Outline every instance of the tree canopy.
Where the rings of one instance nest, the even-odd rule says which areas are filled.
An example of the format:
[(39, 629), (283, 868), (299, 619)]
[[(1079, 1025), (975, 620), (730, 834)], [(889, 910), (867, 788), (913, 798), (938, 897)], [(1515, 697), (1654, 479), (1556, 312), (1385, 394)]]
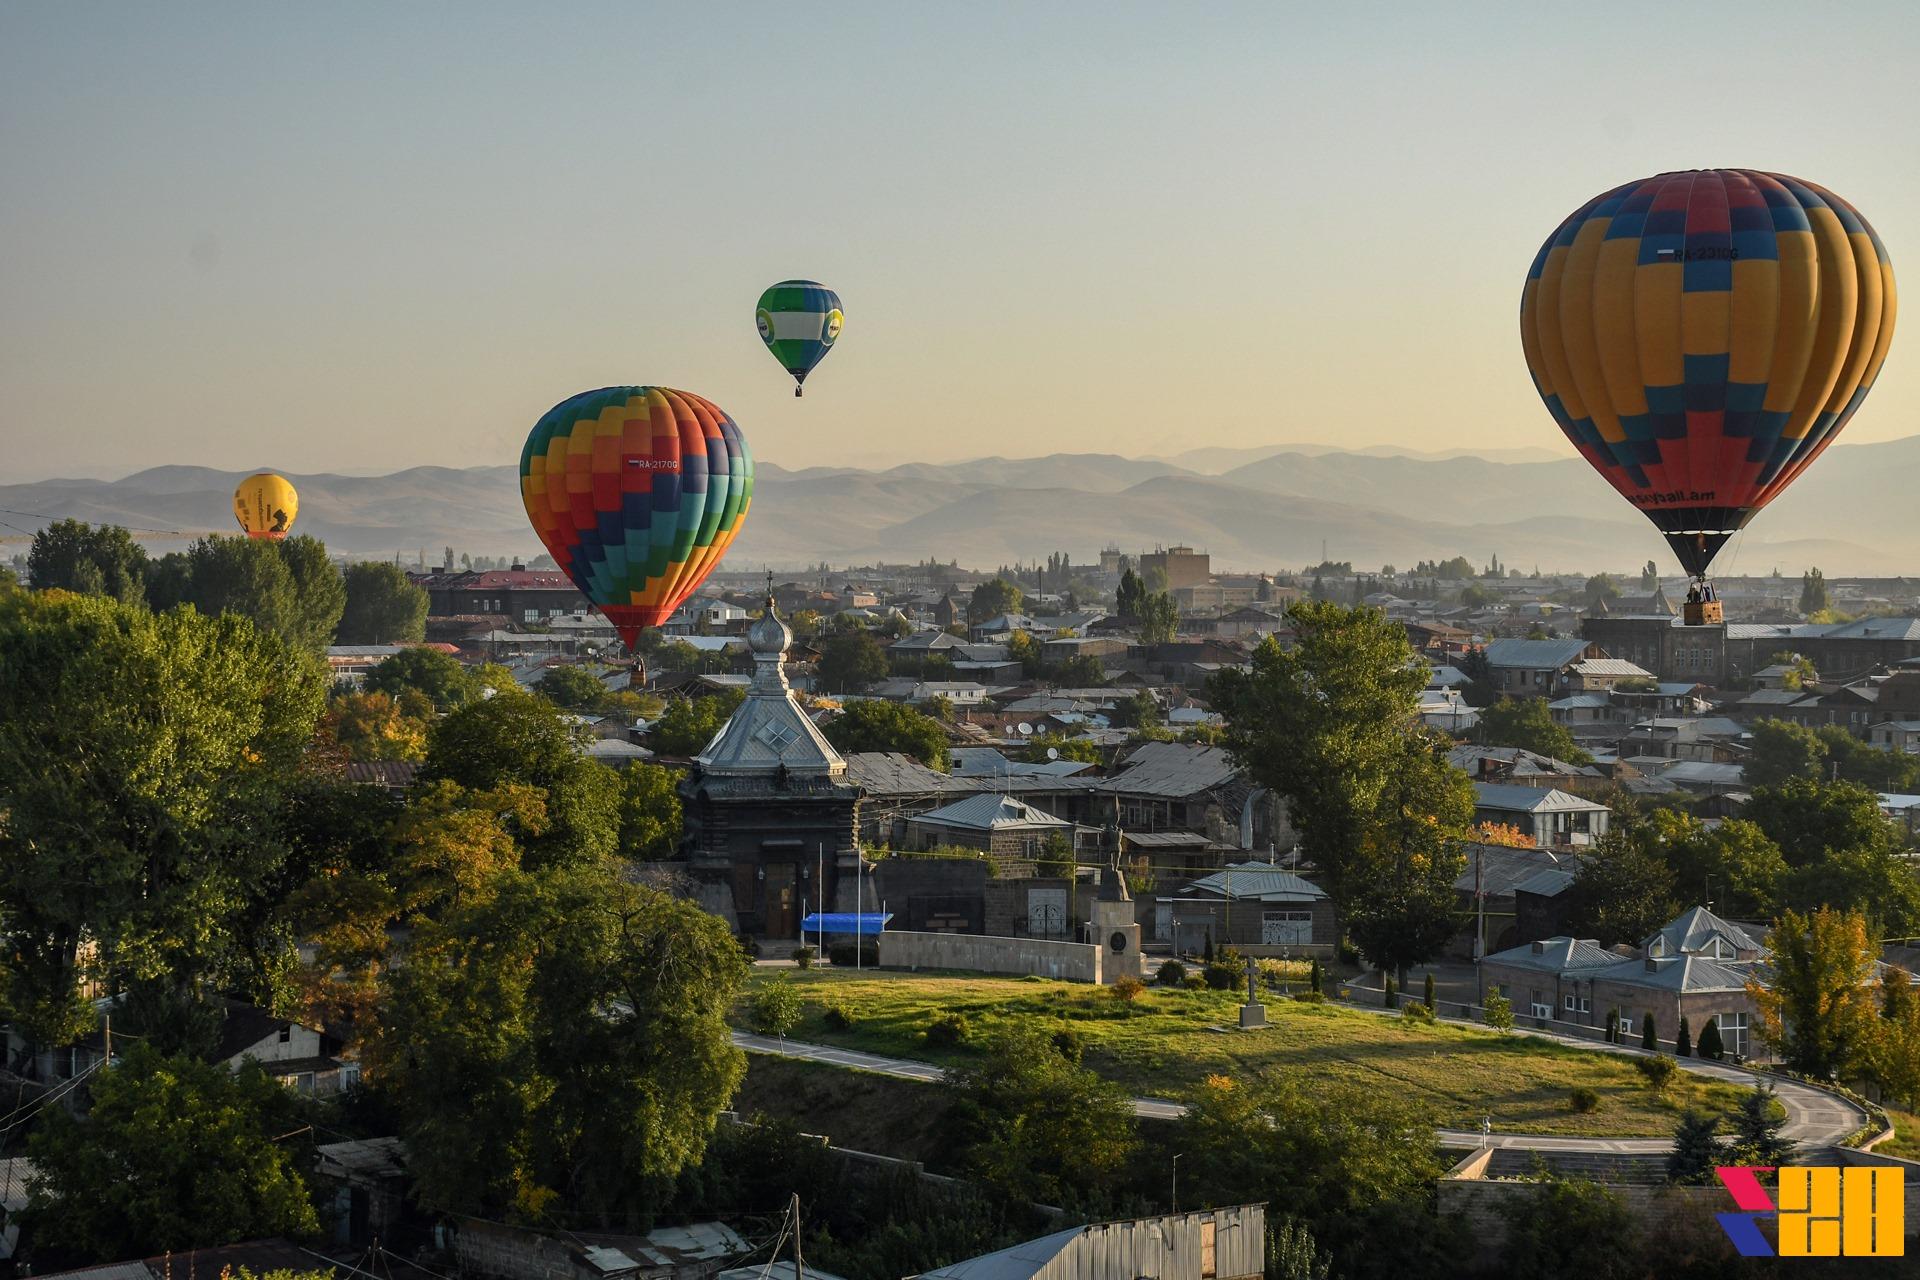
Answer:
[(372, 645), (423, 640), (429, 601), (426, 591), (413, 584), (403, 569), (387, 561), (372, 561), (349, 564), (344, 571), (345, 602), (336, 634), (336, 643), (344, 645)]
[(945, 731), (937, 720), (903, 704), (874, 699), (849, 702), (841, 715), (827, 724), (824, 733), (828, 741), (840, 752), (895, 752), (907, 755), (943, 773), (948, 769), (948, 743)]
[(1227, 719), (1227, 747), (1261, 784), (1287, 799), (1292, 820), (1308, 851), (1325, 875), (1325, 888), (1343, 907), (1350, 899), (1356, 857), (1405, 751), (1405, 742), (1426, 677), (1425, 668), (1414, 661), (1405, 630), (1378, 611), (1310, 601), (1291, 605), (1286, 615), (1297, 640), (1285, 649), (1271, 636), (1254, 652), (1250, 671), (1223, 670), (1209, 682), (1209, 700)]
[(648, 734), (649, 745), (660, 755), (692, 756), (702, 751), (725, 724), (744, 697), (739, 690), (727, 690), (720, 693), (699, 698), (674, 697), (669, 700), (661, 716), (653, 722)]
[(58, 588), (82, 594), (103, 595), (127, 604), (143, 601), (149, 562), (147, 553), (125, 528), (109, 525), (94, 526), (70, 519), (55, 521), (35, 534), (26, 560), (29, 584), (38, 589)]
[(1475, 741), (1488, 746), (1519, 748), (1573, 764), (1590, 764), (1593, 758), (1578, 745), (1567, 728), (1554, 722), (1545, 700), (1537, 698), (1502, 698), (1482, 709), (1472, 734)]
[(398, 696), (411, 689), (423, 694), (438, 708), (448, 711), (478, 697), (482, 686), (478, 676), (464, 668), (452, 655), (427, 647), (409, 647), (383, 660), (368, 672), (361, 683), (364, 690)]
[(1018, 613), (1024, 602), (1024, 594), (1019, 587), (1003, 578), (996, 577), (976, 587), (969, 598), (967, 614), (969, 623), (978, 624), (1003, 615)]
[(207, 536), (196, 541), (185, 553), (172, 553), (153, 566), (148, 594), (154, 609), (165, 609), (186, 603), (209, 617), (232, 612), (309, 650), (317, 652), (332, 642), (347, 601), (344, 581), (320, 541), (298, 534), (278, 543), (235, 536)]
[(223, 1064), (163, 1055), (137, 1042), (91, 1080), (92, 1104), (83, 1118), (50, 1106), (26, 1147), (35, 1171), (29, 1178), (25, 1226), (33, 1235), (36, 1264), (50, 1272), (61, 1262), (102, 1263), (279, 1235), (308, 1236), (319, 1231), (317, 1215), (300, 1170), (313, 1142), (302, 1130), (297, 1098), (250, 1061), (235, 1072)]
[(821, 654), (817, 667), (820, 682), (828, 691), (857, 694), (888, 675), (889, 667), (886, 650), (870, 631), (858, 628), (836, 631), (820, 644)]
[(1877, 1029), (1872, 979), (1878, 948), (1869, 932), (1865, 915), (1822, 908), (1809, 916), (1787, 910), (1768, 933), (1769, 963), (1765, 979), (1750, 977), (1747, 990), (1759, 1010), (1759, 1034), (1795, 1070), (1824, 1079), (1863, 1061)]

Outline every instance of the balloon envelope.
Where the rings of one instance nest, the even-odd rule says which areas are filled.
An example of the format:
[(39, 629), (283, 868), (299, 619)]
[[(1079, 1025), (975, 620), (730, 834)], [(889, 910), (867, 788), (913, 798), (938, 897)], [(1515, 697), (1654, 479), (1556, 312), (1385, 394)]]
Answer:
[(262, 471), (240, 482), (234, 494), (234, 514), (239, 525), (249, 538), (279, 540), (286, 537), (297, 514), (298, 498), (294, 486), (281, 475)]
[(1880, 372), (1893, 333), (1897, 301), (1890, 259), (1876, 233), (1851, 205), (1820, 186), (1783, 175), (1730, 169), (1669, 173), (1625, 184), (1593, 199), (1566, 219), (1541, 248), (1527, 277), (1520, 310), (1523, 345), (1534, 383), (1552, 416), (1586, 459), (1661, 530), (1690, 574), (1703, 575), (1719, 547), (1799, 475), (1850, 421)]
[(761, 295), (756, 310), (756, 325), (767, 348), (796, 381), (796, 395), (810, 370), (825, 357), (839, 337), (845, 319), (837, 293), (810, 280), (787, 280), (771, 286)]
[(556, 562), (617, 629), (631, 650), (643, 628), (663, 624), (717, 565), (744, 522), (753, 492), (753, 463), (740, 429), (723, 410), (699, 396), (669, 388), (611, 387), (574, 396), (545, 413), (530, 433), (521, 458), (521, 488), (530, 521)]

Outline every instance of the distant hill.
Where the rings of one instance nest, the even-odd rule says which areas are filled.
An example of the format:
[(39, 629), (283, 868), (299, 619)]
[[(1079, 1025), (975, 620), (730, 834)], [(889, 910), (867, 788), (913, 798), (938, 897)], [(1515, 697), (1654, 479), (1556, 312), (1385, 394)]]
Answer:
[[(1470, 454), (1443, 457), (1277, 446), (1262, 450), (1200, 449), (1162, 460), (1079, 453), (886, 468), (760, 466), (753, 512), (729, 559), (737, 566), (942, 559), (984, 567), (1065, 550), (1084, 560), (1109, 543), (1130, 551), (1183, 542), (1208, 551), (1221, 568), (1275, 569), (1315, 562), (1325, 553), (1368, 568), (1462, 555), (1482, 564), (1495, 554), (1518, 569), (1627, 571), (1668, 556), (1659, 537), (1578, 459)], [(1722, 557), (1722, 572), (1798, 571), (1815, 563), (1832, 575), (1920, 573), (1920, 527), (1913, 495), (1920, 492), (1920, 436), (1886, 443), (1835, 446)], [(298, 527), (348, 555), (438, 559), (444, 546), (478, 555), (535, 554), (538, 548), (520, 507), (514, 466), (421, 467), (379, 476), (295, 475), (301, 501)], [(0, 544), (14, 547), (48, 518), (125, 523), (159, 550), (229, 527), (232, 486), (247, 472), (170, 465), (111, 481), (65, 479), (0, 487)]]

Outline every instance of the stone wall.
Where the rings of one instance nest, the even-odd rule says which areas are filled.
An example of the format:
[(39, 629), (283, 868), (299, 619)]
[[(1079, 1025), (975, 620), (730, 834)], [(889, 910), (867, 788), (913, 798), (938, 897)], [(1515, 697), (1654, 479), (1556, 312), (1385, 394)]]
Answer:
[(1101, 983), (1104, 948), (1096, 945), (1035, 939), (940, 933), (921, 933), (887, 930), (878, 939), (881, 967), (893, 969), (946, 969), (1010, 975), (1037, 975), (1062, 980)]

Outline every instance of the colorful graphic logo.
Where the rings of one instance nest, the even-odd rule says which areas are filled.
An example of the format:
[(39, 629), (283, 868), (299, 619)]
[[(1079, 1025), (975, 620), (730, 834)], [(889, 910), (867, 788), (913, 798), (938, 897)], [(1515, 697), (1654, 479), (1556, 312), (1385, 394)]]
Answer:
[[(1715, 1214), (1738, 1252), (1744, 1257), (1904, 1257), (1904, 1171), (1897, 1167), (1779, 1167), (1777, 1206), (1756, 1176), (1772, 1167), (1716, 1167), (1716, 1175), (1732, 1197), (1739, 1211)], [(1758, 1225), (1761, 1218), (1775, 1219), (1778, 1251)]]

